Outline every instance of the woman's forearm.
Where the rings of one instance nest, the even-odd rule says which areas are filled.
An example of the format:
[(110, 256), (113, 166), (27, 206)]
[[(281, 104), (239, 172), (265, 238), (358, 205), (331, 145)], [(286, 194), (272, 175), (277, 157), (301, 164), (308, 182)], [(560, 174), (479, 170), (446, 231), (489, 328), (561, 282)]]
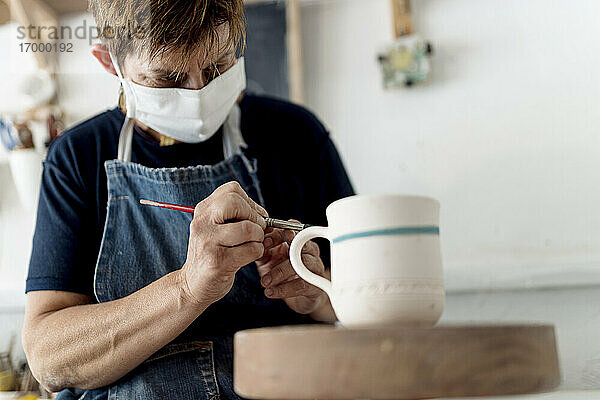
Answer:
[(101, 387), (112, 383), (133, 369), (155, 352), (175, 338), (189, 326), (210, 304), (200, 306), (187, 300), (179, 270), (163, 277), (127, 297), (104, 303), (72, 306), (47, 313), (25, 324), (28, 331), (25, 349), (35, 377), (50, 390), (57, 391), (67, 387), (75, 387), (84, 389)]

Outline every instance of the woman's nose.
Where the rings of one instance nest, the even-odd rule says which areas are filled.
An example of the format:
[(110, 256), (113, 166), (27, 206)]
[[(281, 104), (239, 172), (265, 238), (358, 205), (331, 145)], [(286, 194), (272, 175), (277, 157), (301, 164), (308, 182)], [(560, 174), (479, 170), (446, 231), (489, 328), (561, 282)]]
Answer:
[(215, 67), (209, 67), (197, 72), (190, 75), (184, 87), (188, 89), (194, 89), (199, 90), (211, 82), (215, 77), (219, 75), (219, 73)]
[(208, 83), (205, 75), (206, 74), (198, 72), (200, 73), (190, 74), (187, 80), (183, 86), (186, 89), (197, 90), (201, 89)]

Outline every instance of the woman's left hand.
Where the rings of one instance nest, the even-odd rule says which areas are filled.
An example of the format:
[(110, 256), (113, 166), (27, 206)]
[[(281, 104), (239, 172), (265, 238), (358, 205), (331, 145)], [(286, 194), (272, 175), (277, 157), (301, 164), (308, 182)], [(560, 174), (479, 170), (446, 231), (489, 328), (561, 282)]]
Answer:
[[(263, 257), (256, 262), (262, 285), (265, 289), (265, 296), (274, 299), (281, 299), (293, 310), (301, 314), (309, 314), (317, 310), (325, 300), (325, 292), (300, 278), (293, 269), (289, 259), (289, 246), (295, 235), (293, 231), (271, 228), (267, 228), (263, 244), (265, 249)], [(308, 241), (302, 250), (301, 258), (305, 266), (311, 271), (323, 277), (325, 269), (321, 259), (318, 245), (312, 241)]]

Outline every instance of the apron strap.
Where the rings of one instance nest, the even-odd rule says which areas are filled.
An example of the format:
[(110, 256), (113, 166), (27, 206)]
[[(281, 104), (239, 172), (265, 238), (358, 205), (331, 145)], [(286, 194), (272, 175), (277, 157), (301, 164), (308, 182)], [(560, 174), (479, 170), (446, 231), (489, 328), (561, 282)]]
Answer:
[(241, 123), (241, 111), (239, 105), (236, 103), (231, 110), (223, 126), (223, 150), (224, 158), (227, 159), (242, 152), (242, 149), (246, 149), (247, 145), (244, 140), (240, 129)]
[[(240, 125), (241, 119), (241, 112), (238, 104), (235, 104), (231, 110), (223, 126), (223, 153), (226, 160), (234, 155), (241, 153), (243, 149), (248, 148), (241, 133)], [(126, 162), (131, 161), (131, 154), (134, 120), (128, 117), (126, 117), (120, 132), (118, 147), (118, 160)]]
[(127, 162), (131, 161), (131, 150), (132, 146), (133, 130), (134, 120), (128, 117), (126, 117), (123, 125), (121, 129), (119, 138), (118, 147), (118, 159)]

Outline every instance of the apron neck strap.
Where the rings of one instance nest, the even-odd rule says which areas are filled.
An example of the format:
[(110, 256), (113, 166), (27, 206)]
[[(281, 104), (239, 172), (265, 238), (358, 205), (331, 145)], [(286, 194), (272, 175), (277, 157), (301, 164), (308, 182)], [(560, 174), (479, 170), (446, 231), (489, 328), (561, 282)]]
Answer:
[(131, 161), (131, 153), (133, 133), (134, 120), (128, 117), (126, 117), (121, 129), (119, 138), (118, 147), (118, 159), (127, 162)]
[(223, 150), (224, 158), (227, 159), (242, 152), (242, 150), (247, 148), (247, 145), (244, 140), (241, 131), (241, 111), (239, 105), (236, 103), (231, 110), (223, 126)]
[[(234, 155), (241, 153), (243, 149), (248, 148), (241, 133), (240, 125), (241, 121), (241, 112), (238, 104), (235, 104), (231, 110), (223, 126), (223, 153), (226, 160)], [(118, 160), (126, 162), (132, 161), (131, 160), (134, 120), (128, 117), (126, 117), (121, 129), (118, 144)]]

